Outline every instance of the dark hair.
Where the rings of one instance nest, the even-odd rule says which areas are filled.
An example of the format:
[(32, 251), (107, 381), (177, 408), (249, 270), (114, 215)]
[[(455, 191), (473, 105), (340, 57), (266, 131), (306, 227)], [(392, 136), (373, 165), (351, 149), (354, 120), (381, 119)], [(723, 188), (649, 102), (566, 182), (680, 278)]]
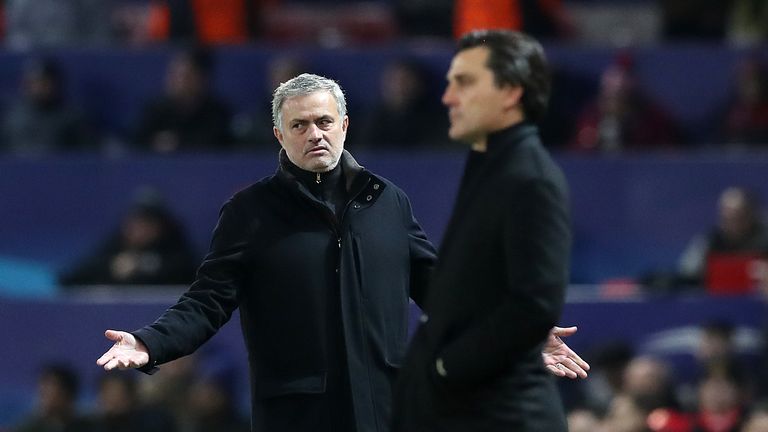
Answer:
[(542, 46), (534, 38), (519, 32), (503, 30), (477, 30), (464, 35), (457, 43), (457, 52), (476, 47), (485, 47), (489, 49), (489, 56), (486, 66), (493, 72), (496, 85), (500, 87), (507, 85), (522, 87), (523, 91), (522, 99), (523, 111), (527, 120), (536, 122), (542, 119), (546, 111), (551, 88), (549, 67)]

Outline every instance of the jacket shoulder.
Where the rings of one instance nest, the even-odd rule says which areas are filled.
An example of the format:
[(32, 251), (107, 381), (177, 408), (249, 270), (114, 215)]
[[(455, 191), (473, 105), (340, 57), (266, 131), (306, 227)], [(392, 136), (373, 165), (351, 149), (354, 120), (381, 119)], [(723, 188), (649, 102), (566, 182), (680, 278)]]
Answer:
[(237, 206), (242, 203), (250, 203), (269, 193), (270, 189), (274, 186), (275, 181), (274, 176), (267, 176), (241, 189), (233, 194), (225, 203), (225, 205), (229, 204)]

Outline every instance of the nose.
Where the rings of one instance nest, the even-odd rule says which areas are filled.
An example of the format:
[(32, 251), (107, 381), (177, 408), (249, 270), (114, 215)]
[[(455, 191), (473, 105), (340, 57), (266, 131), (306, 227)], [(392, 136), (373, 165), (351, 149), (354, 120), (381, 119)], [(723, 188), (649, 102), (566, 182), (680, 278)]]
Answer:
[(452, 106), (455, 102), (455, 91), (454, 91), (452, 86), (449, 84), (446, 88), (442, 96), (442, 103), (447, 106)]
[(314, 123), (309, 126), (308, 135), (308, 139), (311, 143), (315, 144), (320, 142), (323, 138), (322, 130), (315, 124)]

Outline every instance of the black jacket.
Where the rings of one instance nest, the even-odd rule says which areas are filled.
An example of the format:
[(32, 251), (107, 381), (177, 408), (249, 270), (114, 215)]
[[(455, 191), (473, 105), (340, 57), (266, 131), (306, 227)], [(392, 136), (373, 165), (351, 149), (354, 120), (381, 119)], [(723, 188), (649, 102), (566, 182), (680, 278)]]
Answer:
[[(546, 373), (541, 360), (541, 349), (550, 328), (558, 321), (563, 304), (569, 264), (570, 234), (566, 185), (563, 175), (542, 146), (535, 126), (524, 123), (489, 135), (487, 153), (471, 153), (464, 175), (454, 211), (440, 250), (439, 259), (426, 303), (424, 322), (414, 338), (396, 390), (395, 415), (396, 430), (409, 432), (434, 431), (566, 431), (566, 426), (559, 396), (551, 377)], [(444, 375), (438, 373), (435, 361), (441, 358)]]
[[(223, 206), (211, 247), (190, 290), (155, 323), (133, 333), (149, 347), (151, 367), (193, 352), (227, 322), (234, 309), (240, 307), (241, 325), (248, 353), (252, 387), (253, 431), (338, 431), (334, 413), (326, 413), (323, 397), (328, 387), (340, 385), (332, 380), (347, 379), (354, 407), (355, 431), (388, 431), (393, 378), (406, 350), (409, 296), (420, 302), (435, 260), (435, 251), (414, 218), (406, 195), (389, 181), (362, 169), (346, 151), (340, 159), (350, 199), (340, 221), (291, 172), (283, 151), (279, 171), (238, 193)], [(334, 351), (334, 346), (342, 347), (342, 359)], [(338, 371), (346, 363), (348, 374)], [(325, 412), (321, 419), (313, 412)]]

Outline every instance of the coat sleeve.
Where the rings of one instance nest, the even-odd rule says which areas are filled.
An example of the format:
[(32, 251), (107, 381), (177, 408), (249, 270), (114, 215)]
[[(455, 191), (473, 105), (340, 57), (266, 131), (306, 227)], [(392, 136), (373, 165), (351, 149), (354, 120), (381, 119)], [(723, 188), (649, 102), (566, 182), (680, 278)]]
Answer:
[(402, 211), (404, 224), (408, 234), (410, 263), (410, 296), (419, 307), (423, 307), (431, 277), (437, 258), (437, 254), (434, 246), (427, 238), (425, 233), (413, 214), (411, 205), (409, 199), (402, 191), (398, 191), (398, 195)]
[(248, 247), (249, 232), (247, 219), (242, 211), (238, 211), (231, 200), (221, 210), (219, 220), (214, 231), (209, 252), (197, 272), (196, 280), (187, 292), (182, 295), (176, 304), (171, 307), (152, 324), (132, 333), (147, 346), (150, 356), (148, 369), (191, 353), (209, 339), (227, 322), (238, 305), (238, 292), (245, 278), (245, 257)]
[(445, 385), (460, 387), (470, 386), (502, 374), (515, 362), (538, 352), (549, 331), (559, 318), (563, 304), (568, 272), (570, 243), (570, 226), (565, 188), (553, 182), (535, 180), (518, 187), (513, 201), (507, 202), (500, 234), (503, 238), (506, 298), (487, 314), (477, 320), (459, 336), (442, 349), (438, 355), (442, 359), (445, 376), (436, 375)]

